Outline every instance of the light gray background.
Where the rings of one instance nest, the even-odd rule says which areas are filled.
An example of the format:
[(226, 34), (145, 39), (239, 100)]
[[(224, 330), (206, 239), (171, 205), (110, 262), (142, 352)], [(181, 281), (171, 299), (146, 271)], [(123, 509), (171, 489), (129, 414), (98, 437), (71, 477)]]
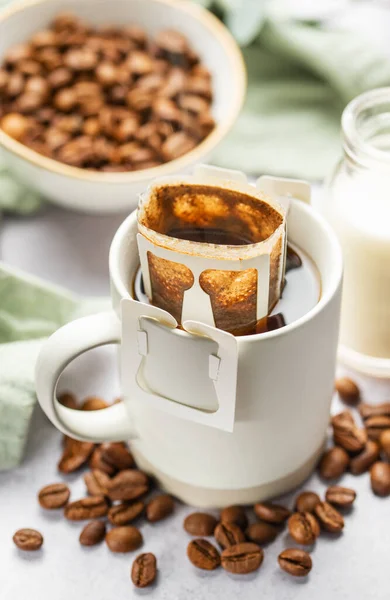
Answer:
[[(313, 569), (307, 580), (294, 580), (279, 570), (277, 563), (277, 554), (292, 542), (285, 532), (265, 552), (265, 561), (258, 573), (240, 577), (229, 575), (221, 569), (211, 573), (201, 572), (192, 567), (184, 554), (189, 538), (182, 528), (183, 518), (191, 509), (177, 503), (175, 516), (161, 523), (141, 525), (144, 538), (143, 550), (155, 552), (158, 560), (159, 574), (158, 584), (145, 591), (135, 591), (130, 581), (130, 567), (135, 554), (113, 555), (104, 544), (87, 550), (79, 545), (78, 536), (83, 524), (71, 524), (61, 517), (60, 511), (53, 514), (41, 510), (36, 500), (36, 492), (44, 485), (60, 480), (56, 470), (56, 464), (61, 452), (61, 437), (37, 407), (23, 466), (11, 472), (0, 474), (0, 600), (112, 600), (121, 600), (146, 596), (162, 600), (232, 600), (240, 596), (246, 600), (386, 600), (390, 597), (390, 498), (380, 500), (371, 494), (368, 474), (356, 478), (348, 474), (341, 481), (358, 491), (356, 506), (346, 518), (345, 532), (339, 537), (323, 534), (312, 549)], [(125, 215), (110, 217), (91, 217), (68, 212), (48, 206), (42, 213), (29, 219), (8, 218), (1, 224), (0, 255), (2, 260), (86, 295), (108, 294), (107, 258), (109, 245), (115, 231)], [(114, 350), (107, 348), (91, 352), (75, 361), (63, 377), (62, 386), (73, 389), (82, 397), (88, 394), (98, 394), (110, 400), (119, 394)], [(37, 553), (22, 553), (15, 548), (11, 540), (13, 533), (20, 527), (33, 527), (41, 531), (45, 538), (43, 550)], [(366, 401), (378, 402), (390, 399), (390, 383), (358, 377)], [(388, 40), (389, 20), (373, 15), (356, 17), (356, 26)], [(84, 484), (80, 475), (65, 478), (71, 487), (73, 500), (84, 496)], [(313, 489), (323, 495), (326, 488), (315, 473), (302, 489)], [(292, 506), (293, 493), (285, 500)], [(335, 398), (334, 411), (341, 407)]]

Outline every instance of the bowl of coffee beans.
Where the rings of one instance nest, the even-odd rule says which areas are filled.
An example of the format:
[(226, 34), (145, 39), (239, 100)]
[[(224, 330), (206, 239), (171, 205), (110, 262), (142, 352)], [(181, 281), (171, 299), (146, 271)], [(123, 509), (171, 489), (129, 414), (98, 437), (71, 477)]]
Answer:
[(153, 178), (180, 172), (208, 158), (230, 130), (241, 108), (245, 92), (246, 77), (242, 56), (233, 38), (217, 18), (201, 7), (188, 1), (160, 0), (40, 0), (19, 3), (4, 10), (0, 16), (0, 141), (7, 165), (18, 178), (53, 202), (81, 211), (106, 213), (135, 208), (137, 196)]

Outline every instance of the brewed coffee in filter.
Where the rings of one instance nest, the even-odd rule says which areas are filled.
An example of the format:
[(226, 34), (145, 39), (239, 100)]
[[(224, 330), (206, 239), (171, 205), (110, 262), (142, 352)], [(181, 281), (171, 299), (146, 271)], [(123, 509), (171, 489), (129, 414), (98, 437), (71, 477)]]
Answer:
[(205, 322), (236, 335), (255, 333), (257, 322), (270, 313), (280, 297), (284, 281), (286, 246), (286, 216), (284, 208), (252, 186), (230, 182), (219, 185), (183, 182), (173, 180), (153, 184), (141, 200), (138, 212), (138, 241), (146, 294), (153, 304), (171, 313), (180, 324), (189, 319)]

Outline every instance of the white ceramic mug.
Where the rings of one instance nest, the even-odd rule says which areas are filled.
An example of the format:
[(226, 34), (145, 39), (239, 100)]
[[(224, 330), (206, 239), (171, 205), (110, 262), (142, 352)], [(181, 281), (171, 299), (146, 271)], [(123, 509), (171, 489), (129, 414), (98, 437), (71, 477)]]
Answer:
[[(301, 483), (313, 469), (323, 448), (333, 390), (338, 336), (342, 269), (341, 251), (335, 235), (325, 220), (306, 203), (293, 198), (290, 203), (287, 226), (289, 241), (296, 244), (314, 260), (320, 273), (322, 292), (320, 300), (306, 315), (281, 329), (257, 335), (236, 337), (212, 327), (188, 321), (184, 331), (176, 329), (173, 317), (160, 309), (131, 299), (131, 282), (138, 268), (136, 212), (132, 213), (118, 229), (111, 246), (109, 262), (113, 311), (77, 320), (58, 330), (46, 343), (39, 357), (36, 374), (36, 389), (41, 406), (56, 427), (72, 437), (96, 442), (132, 439), (131, 446), (139, 467), (155, 475), (164, 488), (188, 503), (200, 506), (221, 506), (233, 503), (250, 503), (284, 493)], [(115, 342), (120, 344), (121, 377), (124, 401), (102, 411), (88, 412), (73, 410), (60, 405), (56, 399), (56, 385), (63, 370), (75, 357), (94, 347)]]

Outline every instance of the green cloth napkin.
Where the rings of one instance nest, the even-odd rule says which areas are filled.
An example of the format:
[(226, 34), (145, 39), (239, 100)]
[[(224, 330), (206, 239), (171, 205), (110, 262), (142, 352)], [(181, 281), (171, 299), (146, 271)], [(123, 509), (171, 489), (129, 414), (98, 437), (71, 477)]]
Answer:
[(331, 171), (341, 154), (340, 121), (342, 110), (351, 99), (369, 89), (390, 85), (390, 60), (369, 40), (351, 30), (338, 29), (335, 21), (305, 22), (267, 17), (267, 2), (263, 0), (194, 0), (216, 11), (224, 20), (242, 46), (248, 72), (248, 93), (243, 111), (231, 133), (218, 149), (212, 161), (225, 167), (243, 170), (253, 174), (266, 173), (310, 179), (322, 179)]
[(34, 381), (34, 372), (36, 360), (45, 338), (65, 323), (81, 316), (109, 308), (110, 303), (109, 299), (83, 299), (59, 287), (45, 283), (36, 278), (0, 263), (0, 470), (12, 468), (21, 461), (32, 414), (36, 401)]

